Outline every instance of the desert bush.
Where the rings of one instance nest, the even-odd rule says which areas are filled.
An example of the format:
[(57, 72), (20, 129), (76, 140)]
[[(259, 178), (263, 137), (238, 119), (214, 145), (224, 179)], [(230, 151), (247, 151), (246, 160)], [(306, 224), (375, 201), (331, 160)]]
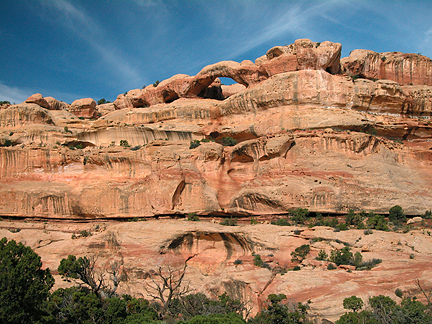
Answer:
[(97, 101), (97, 105), (105, 104), (106, 103), (110, 103), (110, 101), (108, 101), (104, 98), (101, 99)]
[(262, 267), (264, 263), (259, 254), (255, 254), (254, 257), (253, 261), (254, 265), (258, 267)]
[(189, 213), (188, 216), (187, 220), (190, 221), (200, 221), (199, 217), (195, 214), (197, 213)]
[(377, 230), (388, 231), (389, 229), (386, 221), (383, 215), (375, 215), (372, 213), (370, 213), (367, 222), (368, 226), (372, 228)]
[(330, 260), (331, 261), (335, 263), (337, 265), (348, 265), (359, 266), (362, 260), (362, 255), (358, 252), (357, 251), (354, 255), (351, 251), (350, 247), (346, 246), (344, 248), (331, 251)]
[(395, 224), (400, 224), (406, 222), (406, 217), (403, 210), (401, 206), (398, 205), (392, 206), (389, 211), (389, 221), (390, 221)]
[(350, 296), (352, 297), (345, 298), (343, 301), (343, 307), (348, 310), (353, 310), (351, 311), (356, 312), (362, 308), (364, 304), (361, 298), (359, 298), (355, 296)]
[(8, 147), (13, 146), (13, 142), (11, 140), (7, 139), (3, 140), (0, 143), (0, 147)]
[(348, 230), (347, 224), (343, 223), (341, 223), (337, 225), (335, 229), (340, 229), (338, 230), (342, 231)]
[(237, 218), (227, 218), (225, 219), (221, 222), (220, 223), (221, 225), (230, 226), (237, 226)]
[(348, 214), (345, 217), (345, 221), (346, 225), (352, 225), (357, 226), (361, 224), (367, 213), (363, 212), (357, 214), (352, 210), (350, 210)]
[(327, 260), (328, 256), (328, 255), (324, 250), (320, 250), (320, 253), (319, 251), (317, 258), (316, 256), (316, 260), (323, 261)]
[(359, 271), (366, 270), (370, 270), (377, 265), (381, 263), (382, 263), (382, 261), (381, 259), (377, 259), (373, 258), (372, 260), (361, 262), (356, 268), (356, 270), (361, 270)]
[(198, 140), (192, 140), (190, 143), (189, 149), (193, 149), (198, 147), (199, 145), (200, 147), (200, 141)]
[(120, 146), (125, 147), (130, 147), (130, 146), (127, 140), (120, 140)]
[(337, 268), (333, 263), (329, 263), (327, 267), (327, 270), (333, 270), (337, 269)]
[(223, 137), (221, 141), (221, 144), (224, 146), (235, 146), (237, 144), (237, 140), (234, 139), (234, 138), (227, 136), (229, 137)]
[(79, 231), (81, 232), (79, 233), (81, 237), (87, 237), (92, 235), (90, 231), (85, 230), (81, 230), (83, 231)]
[(401, 289), (399, 288), (398, 287), (395, 291), (395, 295), (400, 298), (404, 297), (403, 296), (403, 293)]
[(291, 260), (292, 262), (297, 261), (301, 263), (308, 254), (309, 254), (310, 250), (310, 245), (305, 245), (307, 244), (297, 247), (291, 254), (292, 258)]
[(283, 226), (290, 226), (290, 224), (286, 218), (281, 218), (283, 219), (277, 219), (276, 221), (272, 221), (271, 223), (272, 225)]
[(309, 216), (310, 213), (308, 209), (298, 208), (292, 211), (291, 212), (291, 220), (296, 223), (303, 224)]

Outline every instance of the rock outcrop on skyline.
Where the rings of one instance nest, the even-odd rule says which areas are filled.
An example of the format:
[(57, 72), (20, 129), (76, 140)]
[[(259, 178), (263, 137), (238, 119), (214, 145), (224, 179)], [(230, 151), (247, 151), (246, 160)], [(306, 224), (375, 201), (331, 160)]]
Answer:
[[(0, 221), (0, 236), (19, 241), (35, 250), (56, 276), (56, 288), (70, 286), (55, 272), (61, 260), (71, 254), (79, 256), (95, 255), (101, 268), (116, 260), (127, 272), (129, 283), (119, 286), (118, 292), (148, 298), (142, 287), (149, 273), (161, 265), (188, 264), (185, 279), (194, 290), (215, 298), (224, 292), (249, 304), (252, 315), (260, 310), (269, 294), (280, 293), (297, 302), (311, 301), (309, 313), (318, 324), (322, 319), (337, 320), (344, 312), (342, 300), (355, 294), (366, 302), (369, 296), (383, 294), (396, 299), (395, 289), (401, 289), (405, 297), (422, 296), (415, 279), (431, 289), (431, 220), (412, 217), (399, 233), (381, 230), (332, 228), (310, 222), (311, 227), (270, 225), (271, 220), (285, 220), (287, 213), (298, 208), (308, 209), (312, 216), (330, 215), (337, 224), (350, 210), (386, 214), (392, 206), (401, 205), (408, 216), (418, 216), (432, 209), (432, 108), (431, 59), (417, 54), (385, 53), (357, 50), (341, 60), (341, 44), (328, 42), (317, 43), (302, 38), (291, 45), (274, 47), (254, 61), (225, 61), (206, 66), (195, 76), (179, 74), (155, 84), (119, 95), (114, 102), (99, 104), (92, 98), (77, 99), (71, 105), (36, 93), (22, 103), (0, 105)], [(360, 271), (351, 265), (342, 265), (330, 272), (329, 261), (316, 259), (321, 250), (329, 254), (345, 247), (362, 254), (365, 261), (379, 258), (383, 262), (371, 270)], [(304, 244), (310, 245), (311, 251), (303, 261), (292, 261), (291, 253)], [(232, 217), (239, 217), (239, 226), (223, 226), (217, 223)], [(259, 254), (266, 266), (258, 267), (253, 260)], [(220, 84), (223, 76), (237, 82), (231, 85)], [(202, 222), (185, 222), (187, 216), (200, 218)], [(312, 219), (331, 221), (325, 217)]]
[(368, 50), (355, 50), (350, 53), (349, 57), (342, 59), (341, 62), (342, 70), (350, 75), (370, 79), (386, 79), (395, 81), (403, 85), (432, 85), (432, 60), (420, 54), (409, 54), (398, 52), (387, 52), (379, 53)]
[[(349, 58), (340, 60), (341, 44), (328, 42), (318, 43), (298, 39), (293, 45), (274, 47), (256, 61), (222, 62), (205, 67), (196, 76), (176, 75), (159, 83), (119, 95), (115, 102), (99, 105), (91, 98), (76, 100), (70, 105), (36, 93), (23, 103), (0, 109), (1, 143), (9, 145), (0, 148), (0, 215), (10, 216), (79, 219), (134, 217), (197, 213), (201, 215), (246, 215), (283, 214), (298, 206), (315, 212), (344, 213), (351, 209), (385, 213), (393, 205), (401, 205), (409, 214), (417, 215), (431, 209), (432, 147), (430, 143), (432, 132), (431, 116), (432, 106), (428, 59), (419, 55), (386, 54), (386, 60), (370, 52), (354, 51)], [(385, 70), (389, 79), (378, 79), (371, 60), (375, 57), (386, 66), (410, 66), (410, 70)], [(238, 83), (230, 86), (222, 86), (218, 77), (230, 77)], [(233, 146), (225, 146), (227, 137)]]

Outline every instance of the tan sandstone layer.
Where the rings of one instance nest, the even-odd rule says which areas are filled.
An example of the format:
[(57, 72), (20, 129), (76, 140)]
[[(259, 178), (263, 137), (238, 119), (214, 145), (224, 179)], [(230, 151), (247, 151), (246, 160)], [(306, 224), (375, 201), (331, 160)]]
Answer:
[[(98, 256), (98, 266), (103, 268), (113, 261), (120, 262), (128, 275), (128, 281), (121, 284), (118, 292), (147, 297), (143, 288), (148, 272), (160, 266), (180, 266), (188, 259), (185, 280), (195, 292), (203, 292), (212, 297), (216, 297), (226, 291), (232, 296), (248, 302), (255, 313), (270, 293), (285, 293), (290, 300), (298, 302), (311, 301), (309, 313), (316, 318), (334, 320), (344, 313), (342, 300), (355, 294), (366, 302), (368, 297), (383, 294), (398, 300), (394, 293), (397, 288), (401, 289), (405, 296), (422, 296), (414, 280), (419, 279), (425, 289), (432, 288), (431, 271), (432, 238), (427, 230), (415, 229), (408, 233), (383, 232), (374, 230), (372, 234), (366, 235), (362, 229), (336, 232), (332, 228), (322, 227), (309, 228), (303, 227), (284, 227), (272, 225), (243, 225), (232, 227), (206, 222), (190, 222), (182, 220), (155, 220), (144, 222), (113, 223), (97, 222), (89, 224), (64, 222), (55, 223), (4, 221), (0, 222), (0, 237), (17, 240), (31, 247), (41, 256), (44, 266), (54, 270), (57, 288), (69, 285), (55, 273), (61, 259), (71, 254), (79, 256)], [(320, 250), (325, 250), (329, 254), (335, 249), (342, 248), (348, 244), (354, 252), (361, 252), (364, 260), (382, 259), (382, 263), (371, 270), (357, 271), (342, 266), (335, 270), (327, 270), (328, 262), (314, 260)], [(311, 244), (311, 252), (300, 265), (301, 270), (292, 272), (291, 252), (303, 244)], [(258, 267), (253, 264), (253, 253), (260, 255), (263, 261), (268, 263), (272, 270)], [(91, 232), (93, 236), (81, 237), (79, 233), (83, 230)], [(16, 233), (10, 232), (17, 228), (22, 229)], [(289, 270), (285, 274), (281, 269)], [(73, 233), (78, 238), (72, 239)]]
[[(68, 105), (53, 98), (35, 94), (21, 104), (7, 106), (0, 112), (0, 178), (0, 215), (8, 216), (80, 219), (134, 217), (196, 213), (203, 215), (243, 215), (282, 214), (300, 206), (315, 212), (343, 213), (351, 209), (386, 213), (391, 206), (398, 204), (409, 214), (418, 215), (431, 208), (432, 101), (427, 79), (418, 79), (417, 85), (403, 85), (391, 80), (356, 79), (339, 73), (348, 69), (353, 58), (340, 62), (340, 44), (328, 42), (318, 43), (298, 39), (293, 45), (271, 48), (266, 55), (253, 62), (222, 62), (206, 67), (195, 76), (177, 75), (154, 86), (129, 91), (114, 102), (97, 106), (92, 98), (77, 100)], [(230, 77), (240, 83), (232, 86), (221, 86), (218, 77)], [(224, 137), (232, 137), (238, 143), (234, 146), (222, 146)], [(200, 141), (198, 148), (189, 148), (191, 141)], [(364, 56), (359, 56), (354, 62), (364, 62)]]

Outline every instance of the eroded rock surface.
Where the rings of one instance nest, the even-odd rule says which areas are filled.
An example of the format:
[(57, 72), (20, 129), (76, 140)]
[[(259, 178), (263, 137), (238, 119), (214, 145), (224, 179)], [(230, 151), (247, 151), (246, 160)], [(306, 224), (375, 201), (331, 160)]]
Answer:
[(432, 60), (420, 54), (409, 54), (398, 52), (387, 52), (379, 53), (368, 50), (355, 50), (350, 53), (349, 57), (341, 60), (342, 70), (351, 75), (355, 75), (370, 79), (386, 79), (394, 81), (404, 85), (432, 85)]
[[(281, 214), (298, 207), (307, 208), (314, 212), (344, 213), (350, 209), (385, 213), (395, 204), (401, 205), (408, 214), (419, 215), (432, 208), (431, 203), (432, 124), (430, 119), (432, 107), (431, 87), (423, 76), (416, 79), (422, 85), (406, 85), (390, 80), (370, 80), (339, 74), (341, 44), (328, 42), (316, 43), (307, 40), (299, 40), (288, 46), (273, 48), (254, 62), (220, 62), (203, 68), (196, 76), (176, 75), (159, 83), (119, 95), (115, 102), (97, 106), (92, 98), (77, 100), (69, 106), (52, 98), (44, 99), (49, 109), (42, 107), (34, 100), (0, 110), (0, 172), (0, 215), (27, 217), (65, 218), (134, 217), (197, 213), (201, 215), (244, 215)], [(349, 60), (342, 60), (343, 69), (364, 69), (366, 56), (354, 53)], [(239, 83), (229, 86), (221, 85), (218, 77), (229, 77)], [(383, 63), (396, 61), (390, 55)]]
[[(0, 236), (19, 241), (35, 250), (41, 257), (44, 266), (51, 269), (56, 281), (56, 288), (72, 285), (63, 281), (56, 271), (61, 259), (71, 254), (78, 256), (97, 256), (99, 271), (116, 260), (128, 274), (128, 281), (119, 286), (118, 293), (149, 298), (143, 288), (148, 273), (160, 266), (180, 266), (186, 262), (187, 266), (185, 280), (195, 292), (201, 292), (215, 299), (226, 291), (230, 296), (248, 303), (254, 315), (270, 293), (285, 293), (289, 300), (304, 303), (311, 300), (309, 313), (312, 318), (336, 320), (345, 312), (342, 299), (355, 295), (361, 298), (366, 303), (369, 297), (382, 294), (397, 300), (394, 290), (399, 289), (407, 296), (423, 297), (416, 283), (417, 278), (427, 290), (432, 286), (431, 271), (432, 237), (424, 230), (417, 229), (405, 234), (375, 230), (367, 235), (361, 230), (334, 232), (333, 228), (321, 227), (310, 228), (259, 224), (255, 225), (225, 226), (208, 222), (190, 222), (182, 220), (159, 220), (141, 222), (110, 223), (106, 222), (84, 223), (56, 222), (6, 221), (0, 222)], [(330, 255), (332, 250), (343, 248), (348, 245), (353, 253), (360, 252), (364, 261), (381, 258), (382, 262), (371, 270), (360, 271), (342, 265), (335, 270), (327, 270), (328, 261), (319, 261), (315, 259), (321, 250)], [(311, 245), (311, 251), (300, 264), (291, 261), (291, 252), (303, 244)], [(269, 268), (254, 266), (254, 255), (259, 255)], [(85, 237), (79, 234), (83, 231), (93, 235)], [(296, 264), (300, 267), (300, 271), (291, 271)]]

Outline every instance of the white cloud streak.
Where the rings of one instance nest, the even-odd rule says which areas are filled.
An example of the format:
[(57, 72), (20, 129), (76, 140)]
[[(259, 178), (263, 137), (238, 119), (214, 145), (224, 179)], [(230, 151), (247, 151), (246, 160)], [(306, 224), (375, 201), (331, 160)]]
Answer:
[(31, 91), (27, 89), (23, 89), (16, 87), (12, 87), (7, 85), (0, 81), (0, 101), (8, 101), (12, 103), (20, 103), (26, 100), (32, 93)]
[(231, 55), (234, 56), (240, 55), (273, 39), (286, 35), (298, 37), (307, 33), (313, 33), (314, 20), (318, 17), (328, 19), (327, 12), (333, 11), (335, 7), (341, 4), (345, 4), (344, 1), (333, 0), (335, 1), (317, 2), (313, 2), (309, 3), (309, 8), (305, 8), (304, 2), (288, 2), (288, 5), (282, 6), (283, 2), (281, 4), (282, 7), (276, 9), (284, 14), (278, 16), (276, 11), (272, 22), (245, 38), (236, 40), (238, 49), (232, 52)]
[(52, 1), (40, 0), (41, 5), (54, 9), (61, 14), (63, 19), (59, 19), (60, 23), (65, 27), (77, 35), (99, 54), (102, 59), (108, 64), (110, 69), (115, 70), (118, 75), (123, 79), (132, 84), (140, 81), (141, 79), (138, 72), (134, 69), (132, 65), (121, 56), (118, 49), (106, 45), (106, 41), (102, 42), (101, 40), (106, 38), (106, 34), (99, 24), (93, 20), (90, 15), (85, 12), (85, 10), (78, 8), (66, 0), (58, 0)]
[(159, 6), (163, 4), (163, 1), (161, 0), (132, 0), (138, 5), (144, 7), (152, 7)]

